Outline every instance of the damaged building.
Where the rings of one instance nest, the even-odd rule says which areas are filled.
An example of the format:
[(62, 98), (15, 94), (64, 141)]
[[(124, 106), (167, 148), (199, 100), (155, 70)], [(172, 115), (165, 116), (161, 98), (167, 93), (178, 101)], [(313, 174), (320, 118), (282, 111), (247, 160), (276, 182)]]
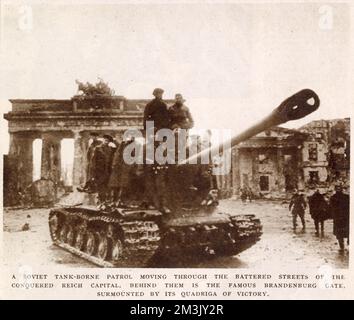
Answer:
[(287, 129), (280, 127), (276, 127), (261, 133), (233, 148), (231, 173), (225, 176), (217, 177), (223, 197), (238, 196), (244, 188), (250, 190), (255, 198), (284, 198), (290, 195), (293, 190), (297, 188), (307, 190), (318, 188), (325, 190), (333, 189), (335, 183), (340, 183), (349, 188), (350, 162), (350, 122), (349, 118), (342, 119), (313, 121), (298, 129)]
[(299, 129), (301, 132), (309, 134), (309, 141), (304, 147), (304, 165), (306, 169), (305, 182), (308, 187), (318, 184), (324, 187), (328, 187), (336, 183), (342, 183), (344, 186), (349, 187), (350, 166), (350, 118), (343, 119), (323, 120), (313, 121), (304, 126)]
[(228, 185), (231, 187), (228, 192), (224, 190), (222, 181), (221, 184), (221, 194), (238, 195), (242, 189), (250, 189), (256, 198), (281, 197), (288, 192), (292, 191), (301, 183), (303, 174), (301, 165), (302, 151), (302, 146), (308, 135), (295, 130), (287, 129), (279, 127), (273, 127), (238, 145), (232, 151), (232, 169), (229, 177), (224, 177), (218, 180), (229, 179)]

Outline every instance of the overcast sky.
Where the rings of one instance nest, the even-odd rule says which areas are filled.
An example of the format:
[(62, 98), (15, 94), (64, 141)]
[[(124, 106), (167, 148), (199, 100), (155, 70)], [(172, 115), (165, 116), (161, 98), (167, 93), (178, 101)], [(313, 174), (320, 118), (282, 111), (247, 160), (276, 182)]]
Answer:
[[(349, 6), (330, 4), (329, 8), (318, 4), (159, 4), (151, 5), (95, 4), (92, 0), (90, 4), (66, 5), (30, 5), (32, 24), (26, 20), (28, 8), (18, 5), (3, 3), (1, 9), (1, 44), (0, 103), (2, 113), (10, 110), (9, 98), (47, 98), (68, 99), (76, 93), (75, 79), (94, 82), (100, 77), (107, 81), (117, 94), (130, 98), (150, 98), (154, 87), (165, 88), (165, 97), (170, 98), (177, 92), (183, 93), (194, 116), (197, 126), (203, 128), (228, 128), (240, 131), (269, 112), (288, 96), (304, 88), (311, 88), (317, 92), (321, 100), (321, 106), (319, 110), (305, 119), (289, 124), (290, 127), (297, 127), (311, 120), (344, 117), (350, 116), (353, 106), (351, 92), (353, 85), (349, 78), (353, 70), (350, 42), (354, 36), (349, 16), (354, 13)], [(2, 147), (7, 149), (7, 123), (2, 119), (1, 124)]]

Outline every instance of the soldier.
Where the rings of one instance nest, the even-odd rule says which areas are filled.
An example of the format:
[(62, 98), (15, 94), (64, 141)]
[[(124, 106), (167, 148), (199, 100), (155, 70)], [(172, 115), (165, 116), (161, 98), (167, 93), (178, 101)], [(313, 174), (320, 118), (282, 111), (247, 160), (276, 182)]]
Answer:
[(112, 160), (115, 149), (112, 147), (113, 139), (110, 135), (104, 135), (102, 144), (96, 147), (93, 152), (92, 161), (93, 181), (98, 192), (98, 199), (101, 206), (107, 200), (108, 192), (108, 186), (109, 180), (111, 173)]
[[(167, 214), (171, 211), (167, 206), (168, 200), (166, 195), (168, 187), (168, 171), (169, 169), (167, 165), (159, 164), (156, 160), (146, 159), (144, 170), (145, 182), (145, 194), (149, 206), (152, 202), (154, 207)], [(164, 141), (155, 142), (155, 148), (161, 145), (167, 143)]]
[(94, 149), (101, 144), (101, 142), (99, 138), (99, 134), (96, 132), (91, 132), (90, 135), (91, 143), (88, 148), (86, 155), (86, 159), (87, 163), (86, 168), (86, 181), (84, 186), (82, 187), (78, 187), (77, 190), (81, 192), (93, 192), (94, 187), (93, 180), (92, 159), (94, 153)]
[(318, 238), (319, 234), (319, 225), (321, 225), (321, 237), (325, 236), (324, 235), (324, 221), (329, 218), (328, 217), (328, 205), (323, 194), (321, 194), (319, 190), (316, 190), (316, 191), (312, 196), (308, 197), (309, 207), (309, 211), (311, 216), (314, 221), (316, 231), (316, 235)]
[(294, 232), (296, 230), (297, 222), (297, 216), (299, 216), (301, 220), (302, 224), (302, 230), (304, 233), (306, 228), (305, 224), (305, 220), (304, 216), (305, 214), (305, 210), (307, 206), (304, 196), (302, 193), (302, 190), (295, 190), (294, 194), (291, 199), (289, 206), (289, 211), (291, 211), (293, 219), (293, 228)]
[(330, 203), (329, 205), (331, 213), (333, 217), (333, 233), (336, 237), (338, 241), (340, 248), (340, 252), (344, 254), (344, 238), (347, 238), (347, 243), (349, 246), (349, 195), (343, 193), (342, 185), (337, 185), (335, 188), (335, 193), (330, 199)]
[(126, 190), (129, 185), (131, 178), (132, 173), (135, 167), (133, 164), (129, 164), (125, 163), (123, 156), (125, 147), (134, 142), (134, 137), (128, 135), (125, 140), (121, 143), (116, 151), (113, 156), (112, 165), (112, 169), (109, 181), (109, 186), (113, 192), (113, 201), (116, 206), (119, 206), (122, 199), (122, 196)]
[(184, 105), (185, 100), (184, 100), (182, 95), (180, 94), (176, 94), (175, 97), (175, 104), (170, 107), (168, 111), (169, 111), (170, 121), (170, 128), (173, 130), (180, 128), (181, 129), (190, 129), (194, 126), (194, 122), (191, 114), (188, 107)]
[(144, 116), (143, 123), (145, 131), (146, 129), (146, 121), (154, 121), (155, 132), (163, 128), (169, 128), (170, 121), (169, 114), (166, 103), (162, 99), (163, 94), (164, 90), (160, 88), (155, 88), (152, 94), (156, 97), (146, 105), (144, 112)]

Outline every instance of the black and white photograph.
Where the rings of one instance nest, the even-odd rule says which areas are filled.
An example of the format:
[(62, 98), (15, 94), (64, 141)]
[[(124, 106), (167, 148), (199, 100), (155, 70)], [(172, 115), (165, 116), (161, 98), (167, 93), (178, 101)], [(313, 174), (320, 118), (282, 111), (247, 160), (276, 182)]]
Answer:
[(225, 270), (229, 272), (267, 270), (350, 270), (350, 164), (351, 116), (353, 108), (353, 27), (354, 7), (351, 3), (231, 1), (188, 1), (184, 2), (146, 1), (3, 1), (1, 3), (0, 58), (2, 182), (2, 246), (3, 266), (9, 270), (45, 268), (59, 268), (64, 270), (116, 268), (170, 270)]

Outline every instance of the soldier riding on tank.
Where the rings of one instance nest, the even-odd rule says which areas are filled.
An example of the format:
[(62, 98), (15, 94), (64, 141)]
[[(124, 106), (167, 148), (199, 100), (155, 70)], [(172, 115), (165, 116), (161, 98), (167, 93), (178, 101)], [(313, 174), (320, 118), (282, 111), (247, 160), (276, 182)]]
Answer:
[(119, 145), (113, 156), (112, 163), (111, 173), (109, 181), (109, 186), (112, 192), (112, 199), (113, 205), (117, 207), (124, 204), (124, 200), (123, 198), (127, 196), (127, 190), (131, 181), (135, 165), (126, 163), (124, 159), (124, 149), (135, 141), (134, 136), (127, 134), (124, 139)]
[(172, 130), (179, 129), (189, 129), (193, 128), (194, 124), (194, 121), (188, 107), (184, 105), (185, 100), (182, 95), (182, 94), (177, 93), (175, 96), (175, 103), (168, 109), (170, 120), (170, 127)]
[(103, 135), (103, 141), (101, 145), (97, 146), (94, 150), (91, 163), (93, 175), (93, 183), (95, 188), (98, 192), (98, 203), (100, 208), (104, 208), (108, 199), (108, 194), (109, 190), (108, 186), (109, 180), (111, 173), (111, 169), (113, 156), (115, 149), (111, 145), (114, 141), (112, 136), (105, 134), (107, 135)]
[(92, 159), (94, 152), (95, 148), (101, 144), (101, 140), (99, 138), (99, 133), (95, 132), (91, 132), (90, 134), (90, 138), (91, 142), (88, 148), (86, 155), (86, 159), (87, 163), (86, 168), (86, 181), (83, 187), (77, 187), (78, 191), (83, 192), (95, 192), (94, 179), (94, 172), (92, 166)]

